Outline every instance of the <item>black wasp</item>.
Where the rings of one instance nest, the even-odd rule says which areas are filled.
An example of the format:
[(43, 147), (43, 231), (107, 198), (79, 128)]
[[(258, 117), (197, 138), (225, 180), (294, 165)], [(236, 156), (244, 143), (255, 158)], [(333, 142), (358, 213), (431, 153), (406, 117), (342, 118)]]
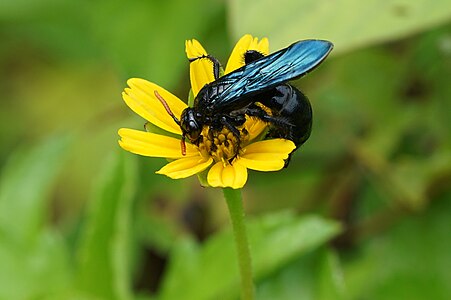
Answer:
[[(215, 81), (205, 85), (199, 92), (194, 101), (193, 107), (188, 107), (182, 112), (180, 121), (172, 114), (160, 96), (156, 94), (176, 122), (180, 125), (183, 134), (182, 143), (182, 152), (184, 152), (184, 140), (186, 136), (193, 144), (198, 145), (202, 140), (201, 132), (204, 126), (208, 126), (213, 130), (221, 130), (224, 126), (228, 129), (239, 139), (240, 131), (236, 128), (244, 124), (246, 115), (260, 119), (270, 124), (269, 137), (293, 140), (297, 148), (305, 142), (310, 136), (312, 121), (312, 110), (308, 98), (299, 90), (286, 82), (300, 78), (318, 66), (327, 56), (333, 48), (333, 43), (323, 40), (305, 40), (294, 43), (288, 47), (266, 56), (256, 51), (249, 51), (244, 54), (245, 65), (238, 69), (219, 78), (220, 63), (210, 55), (190, 59), (190, 61), (206, 58), (212, 61), (214, 68)], [(262, 107), (259, 102), (269, 109), (270, 113)]]

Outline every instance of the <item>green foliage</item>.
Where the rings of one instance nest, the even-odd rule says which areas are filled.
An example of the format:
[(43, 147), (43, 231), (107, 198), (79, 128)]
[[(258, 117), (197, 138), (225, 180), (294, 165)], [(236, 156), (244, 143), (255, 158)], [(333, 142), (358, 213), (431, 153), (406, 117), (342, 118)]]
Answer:
[(0, 89), (2, 93), (0, 109), (0, 299), (238, 299), (238, 268), (225, 203), (219, 191), (200, 188), (196, 178), (175, 181), (153, 174), (166, 161), (136, 157), (117, 148), (117, 129), (123, 127), (142, 129), (145, 121), (131, 113), (119, 98), (128, 77), (143, 77), (164, 86), (182, 99), (189, 100), (188, 64), (184, 52), (184, 39), (197, 38), (207, 50), (225, 62), (235, 41), (244, 33), (269, 37), (271, 49), (277, 49), (304, 38), (324, 38), (335, 42), (334, 54), (316, 71), (295, 83), (310, 97), (314, 111), (314, 125), (311, 139), (295, 154), (288, 169), (275, 173), (250, 172), (244, 194), (258, 299), (451, 299), (450, 209), (451, 151), (451, 84), (451, 8), (446, 1), (252, 1), (134, 1), (126, 2), (14, 1), (0, 1)]
[(395, 225), (390, 232), (361, 244), (356, 250), (360, 252), (356, 258), (346, 258), (345, 277), (351, 298), (361, 298), (364, 294), (364, 299), (391, 299), (395, 298), (404, 299), (447, 299), (451, 293), (451, 289), (449, 285), (449, 278), (451, 278), (451, 258), (449, 254), (451, 243), (449, 236), (449, 212), (451, 208), (450, 193), (444, 197), (437, 198), (440, 202), (434, 203), (429, 211), (422, 216), (414, 216), (406, 218)]
[(60, 290), (68, 283), (68, 254), (63, 239), (59, 233), (45, 224), (49, 214), (51, 191), (57, 175), (63, 165), (64, 152), (67, 148), (68, 142), (67, 137), (50, 138), (43, 144), (31, 149), (18, 149), (14, 155), (10, 157), (3, 169), (0, 181), (0, 264), (2, 271), (0, 275), (0, 299), (29, 299), (53, 294)]
[(262, 281), (258, 286), (257, 299), (325, 299), (346, 299), (345, 292), (345, 287), (341, 267), (339, 264), (337, 254), (330, 250), (324, 248), (299, 258)]
[(230, 7), (231, 26), (233, 35), (236, 39), (247, 33), (269, 37), (272, 45), (277, 49), (285, 47), (290, 43), (301, 38), (317, 38), (331, 40), (336, 44), (335, 54), (378, 42), (399, 38), (409, 34), (415, 33), (440, 23), (451, 20), (451, 8), (448, 1), (442, 0), (431, 2), (426, 0), (398, 1), (360, 1), (356, 0), (326, 1), (306, 0), (300, 1), (284, 0), (276, 2), (268, 0), (264, 1), (252, 0), (254, 1), (232, 0)]
[(131, 210), (136, 181), (136, 167), (131, 159), (125, 159), (125, 154), (121, 154), (110, 158), (90, 203), (90, 210), (82, 232), (82, 239), (78, 250), (79, 254), (77, 276), (79, 289), (101, 299), (132, 299), (130, 279), (131, 231)]
[[(233, 236), (231, 230), (216, 235), (200, 247), (190, 240), (183, 240), (174, 247), (173, 260), (165, 280), (165, 284), (162, 289), (161, 299), (212, 299), (226, 296), (231, 299), (239, 295), (239, 279), (237, 261), (233, 240)], [(333, 237), (340, 231), (337, 224), (313, 216), (300, 218), (288, 213), (277, 213), (268, 215), (256, 220), (250, 219), (248, 223), (248, 232), (255, 277), (258, 280), (264, 278), (298, 257), (313, 250)]]
[(41, 230), (46, 216), (49, 204), (52, 185), (63, 163), (63, 156), (64, 152), (67, 148), (67, 138), (52, 138), (41, 146), (33, 150), (19, 149), (9, 159), (3, 170), (0, 185), (0, 230), (6, 237), (20, 244), (26, 243), (33, 240), (37, 236), (37, 231)]

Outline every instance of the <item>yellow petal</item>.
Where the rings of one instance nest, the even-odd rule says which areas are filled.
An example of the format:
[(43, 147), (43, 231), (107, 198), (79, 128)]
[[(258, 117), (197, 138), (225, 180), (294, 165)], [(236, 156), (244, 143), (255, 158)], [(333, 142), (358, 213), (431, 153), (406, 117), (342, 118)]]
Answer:
[(267, 125), (266, 123), (256, 118), (251, 118), (247, 116), (246, 115), (247, 119), (245, 125), (245, 127), (247, 130), (249, 134), (249, 141), (251, 141), (257, 137), (259, 135), (266, 129)]
[(187, 40), (185, 43), (185, 49), (187, 56), (188, 59), (190, 59), (207, 55), (207, 53), (205, 49), (203, 47), (196, 39), (191, 39), (193, 40)]
[[(213, 68), (213, 63), (209, 59), (203, 58), (194, 61), (190, 63), (190, 76), (191, 86), (194, 97), (196, 96), (202, 87), (206, 84), (211, 82), (215, 80)], [(185, 45), (187, 57), (190, 59), (198, 57), (206, 56), (207, 52), (197, 40), (194, 39), (186, 41)]]
[(209, 171), (207, 176), (207, 180), (210, 186), (215, 187), (230, 187), (234, 189), (242, 188), (245, 184), (247, 180), (248, 173), (246, 167), (237, 160), (236, 159), (232, 165), (225, 165), (221, 162), (217, 162)]
[(186, 156), (183, 156), (181, 152), (181, 140), (166, 136), (147, 132), (124, 128), (123, 128), (118, 131), (118, 133), (121, 137), (119, 144), (122, 148), (133, 153), (145, 156), (155, 157), (174, 158), (191, 157), (200, 155), (196, 146), (186, 143)]
[(266, 56), (267, 55), (269, 54), (269, 40), (265, 37), (266, 38), (262, 38), (259, 42), (258, 39), (259, 38), (254, 38), (253, 42), (249, 48), (249, 50), (255, 50), (261, 53)]
[(246, 34), (239, 40), (232, 51), (226, 66), (225, 74), (229, 73), (245, 65), (244, 58), (244, 54), (249, 50), (255, 50), (265, 55), (269, 55), (269, 42), (267, 38), (263, 38), (259, 43), (258, 38), (253, 38), (250, 34)]
[(284, 160), (287, 159), (289, 154), (295, 149), (295, 145), (292, 141), (283, 139), (274, 139), (270, 140), (266, 140), (253, 143), (243, 149), (243, 155), (239, 158), (239, 162), (243, 164), (247, 168), (260, 171), (274, 171), (282, 169), (284, 165)]
[(210, 166), (213, 161), (211, 157), (207, 158), (201, 157), (200, 155), (198, 156), (182, 158), (169, 163), (155, 173), (165, 175), (173, 179), (177, 179), (184, 178), (188, 177), (203, 171), (209, 166)]
[(169, 92), (155, 84), (143, 79), (133, 78), (126, 81), (130, 87), (125, 89), (122, 95), (125, 102), (134, 112), (155, 125), (167, 131), (178, 134), (181, 134), (181, 129), (175, 122), (155, 95), (155, 90), (159, 93), (167, 103), (173, 114), (179, 119), (182, 111), (188, 106), (178, 98)]
[(244, 65), (244, 59), (243, 55), (247, 50), (253, 39), (253, 38), (250, 34), (246, 34), (237, 42), (233, 50), (232, 51), (226, 66), (225, 73), (226, 74), (231, 72), (235, 70)]

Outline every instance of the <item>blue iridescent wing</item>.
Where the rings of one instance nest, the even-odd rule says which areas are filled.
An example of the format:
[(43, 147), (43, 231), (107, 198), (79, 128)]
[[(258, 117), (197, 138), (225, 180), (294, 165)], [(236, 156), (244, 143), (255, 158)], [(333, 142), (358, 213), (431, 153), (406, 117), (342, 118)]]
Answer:
[(295, 43), (274, 53), (252, 62), (220, 78), (213, 83), (218, 86), (222, 85), (224, 89), (209, 101), (209, 105), (213, 105), (216, 109), (220, 109), (235, 106), (236, 102), (269, 89), (286, 82), (301, 77), (319, 65), (327, 56), (333, 48), (333, 43), (323, 40), (303, 40)]

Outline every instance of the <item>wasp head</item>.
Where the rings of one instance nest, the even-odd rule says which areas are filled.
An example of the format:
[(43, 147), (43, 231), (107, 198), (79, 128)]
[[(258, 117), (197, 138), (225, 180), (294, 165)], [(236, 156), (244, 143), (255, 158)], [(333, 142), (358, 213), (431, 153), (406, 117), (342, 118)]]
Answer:
[(183, 111), (181, 115), (180, 126), (182, 130), (183, 136), (187, 136), (191, 143), (197, 144), (201, 134), (203, 126), (200, 113), (194, 111), (190, 106)]

